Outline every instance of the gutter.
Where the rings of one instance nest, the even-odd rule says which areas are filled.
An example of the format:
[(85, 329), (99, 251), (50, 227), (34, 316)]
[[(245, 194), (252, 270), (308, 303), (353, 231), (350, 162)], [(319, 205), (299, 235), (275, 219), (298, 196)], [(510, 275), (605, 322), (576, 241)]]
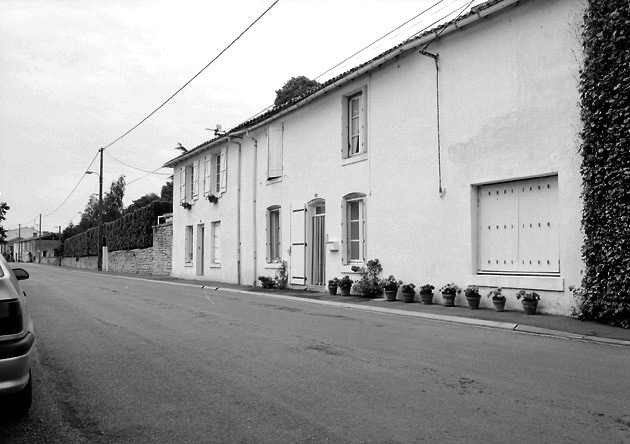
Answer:
[[(496, 4), (483, 9), (475, 13), (471, 12), (467, 15), (447, 25), (443, 28), (439, 27), (416, 39), (403, 44), (368, 62), (362, 67), (352, 72), (290, 106), (252, 125), (238, 131), (230, 132), (232, 136), (242, 135), (265, 125), (315, 100), (331, 91), (336, 89), (398, 57), (403, 54), (430, 42), (439, 37), (461, 29), (486, 17), (513, 5), (517, 5), (521, 0), (504, 0)], [(220, 143), (227, 135), (218, 139), (212, 140), (203, 145), (165, 163), (163, 167), (171, 167), (197, 154), (199, 150), (210, 148)]]

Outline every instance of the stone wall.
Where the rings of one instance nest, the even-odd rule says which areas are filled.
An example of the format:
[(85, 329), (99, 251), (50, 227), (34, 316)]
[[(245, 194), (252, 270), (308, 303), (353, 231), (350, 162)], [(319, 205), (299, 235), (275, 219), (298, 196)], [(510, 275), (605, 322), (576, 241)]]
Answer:
[[(153, 247), (143, 249), (123, 250), (108, 252), (107, 258), (108, 266), (108, 271), (147, 275), (164, 276), (171, 276), (172, 249), (172, 240), (173, 232), (172, 223), (157, 225), (153, 227)], [(66, 257), (62, 258), (62, 265), (69, 267), (96, 270), (98, 258), (95, 256), (73, 258), (75, 257)]]

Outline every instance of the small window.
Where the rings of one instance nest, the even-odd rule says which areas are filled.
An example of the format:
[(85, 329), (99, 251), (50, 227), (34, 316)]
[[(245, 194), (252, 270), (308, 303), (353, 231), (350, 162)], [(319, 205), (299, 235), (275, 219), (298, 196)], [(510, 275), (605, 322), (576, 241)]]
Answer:
[(215, 221), (217, 222), (212, 222), (211, 227), (211, 249), (212, 253), (211, 256), (211, 260), (213, 264), (220, 264), (221, 260), (220, 231), (220, 227), (221, 225), (219, 221)]
[(204, 195), (212, 194), (218, 197), (227, 190), (227, 147), (223, 147), (220, 151), (206, 156), (204, 163)]
[(366, 102), (367, 90), (366, 87), (359, 92), (343, 97), (343, 106), (342, 111), (343, 127), (342, 158), (348, 158), (358, 155), (367, 151), (367, 130)]
[(280, 207), (276, 206), (274, 207), (270, 207), (267, 212), (267, 262), (269, 263), (281, 260), (281, 228)]
[(344, 263), (359, 263), (365, 261), (365, 250), (366, 246), (365, 237), (365, 195), (355, 193), (345, 197), (343, 202), (344, 206), (345, 217), (344, 222), (345, 226), (344, 235), (345, 244), (344, 253)]
[(193, 257), (193, 226), (185, 226), (185, 263), (192, 263)]

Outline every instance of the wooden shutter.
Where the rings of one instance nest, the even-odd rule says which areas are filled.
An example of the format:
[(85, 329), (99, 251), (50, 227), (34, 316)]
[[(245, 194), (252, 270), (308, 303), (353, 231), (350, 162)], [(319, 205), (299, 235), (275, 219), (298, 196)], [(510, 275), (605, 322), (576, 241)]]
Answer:
[(291, 209), (290, 233), (291, 235), (291, 246), (290, 283), (294, 285), (306, 285), (306, 238), (305, 234), (306, 210), (303, 205), (299, 205)]
[(180, 184), (179, 182), (180, 188), (179, 186), (180, 192), (180, 203), (182, 203), (186, 202), (186, 168), (187, 167), (184, 166), (180, 167)]
[(210, 193), (211, 188), (211, 174), (212, 170), (211, 163), (211, 156), (206, 156), (204, 159), (204, 195), (206, 195)]
[(275, 127), (268, 127), (268, 179), (271, 179), (281, 177), (283, 173), (283, 125)]
[(225, 146), (221, 149), (220, 158), (220, 192), (222, 193), (226, 192), (227, 188), (227, 146)]
[(199, 160), (195, 160), (193, 164), (192, 185), (192, 196), (193, 200), (194, 200), (198, 199), (199, 187), (199, 167), (200, 163)]

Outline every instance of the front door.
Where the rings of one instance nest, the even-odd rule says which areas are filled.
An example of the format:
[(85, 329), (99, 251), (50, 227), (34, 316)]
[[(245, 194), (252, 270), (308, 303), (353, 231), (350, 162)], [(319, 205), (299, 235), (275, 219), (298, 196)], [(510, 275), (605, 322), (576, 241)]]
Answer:
[(311, 225), (310, 254), (310, 266), (311, 264), (310, 283), (313, 285), (317, 285), (321, 286), (325, 284), (325, 203), (319, 202), (311, 207), (312, 211)]

